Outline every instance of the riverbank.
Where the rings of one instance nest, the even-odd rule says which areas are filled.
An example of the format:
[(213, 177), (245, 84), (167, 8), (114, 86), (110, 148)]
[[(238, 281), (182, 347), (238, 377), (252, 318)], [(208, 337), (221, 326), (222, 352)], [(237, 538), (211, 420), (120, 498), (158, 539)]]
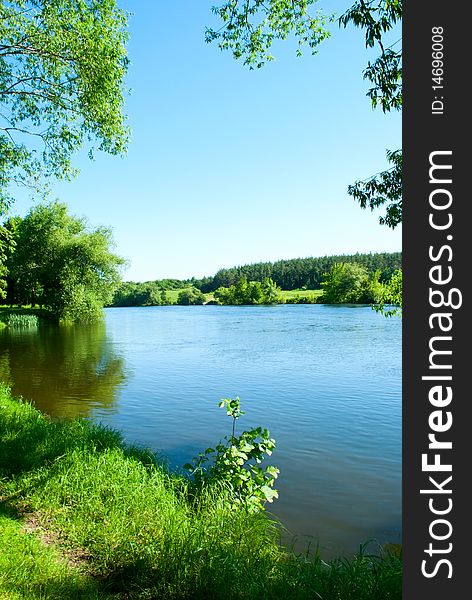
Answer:
[(318, 557), (296, 556), (278, 545), (280, 527), (264, 513), (250, 515), (243, 511), (231, 511), (214, 490), (191, 500), (185, 478), (169, 473), (150, 452), (124, 445), (119, 432), (81, 420), (52, 422), (28, 404), (12, 398), (4, 386), (0, 391), (0, 492), (1, 546), (6, 549), (1, 556), (0, 597), (17, 598), (249, 598), (307, 598), (371, 600), (401, 599), (401, 561), (394, 552), (384, 551), (380, 556), (360, 555), (350, 559), (344, 558), (325, 563)]

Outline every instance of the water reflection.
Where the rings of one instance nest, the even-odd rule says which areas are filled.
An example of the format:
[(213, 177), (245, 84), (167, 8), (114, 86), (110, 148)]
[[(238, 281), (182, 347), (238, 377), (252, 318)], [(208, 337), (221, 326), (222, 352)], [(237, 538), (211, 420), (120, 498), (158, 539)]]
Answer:
[(93, 408), (105, 409), (107, 413), (112, 409), (116, 399), (117, 388), (127, 380), (124, 359), (116, 353), (111, 340), (107, 335), (105, 323), (99, 322), (91, 325), (44, 326), (36, 330), (6, 328), (0, 332), (0, 380), (9, 384), (14, 394), (21, 395), (26, 399), (32, 400), (39, 409), (50, 415), (70, 418), (78, 416), (90, 416)]

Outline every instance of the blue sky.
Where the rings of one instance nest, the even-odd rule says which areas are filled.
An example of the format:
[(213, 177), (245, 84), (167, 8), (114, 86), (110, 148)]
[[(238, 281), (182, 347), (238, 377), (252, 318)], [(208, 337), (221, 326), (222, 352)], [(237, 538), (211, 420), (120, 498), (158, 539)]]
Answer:
[[(362, 210), (347, 193), (347, 185), (386, 168), (385, 150), (401, 146), (401, 115), (373, 111), (366, 95), (367, 86), (361, 75), (369, 57), (360, 30), (339, 30), (334, 24), (332, 38), (322, 43), (316, 56), (296, 58), (294, 43), (281, 43), (274, 50), (277, 59), (262, 69), (250, 71), (230, 55), (204, 42), (204, 27), (215, 21), (209, 8), (217, 1), (175, 0), (171, 2), (141, 1), (120, 3), (131, 11), (129, 51), (131, 62), (127, 85), (133, 90), (125, 105), (133, 137), (125, 159), (100, 155), (92, 163), (82, 154), (75, 161), (82, 171), (76, 180), (54, 184), (52, 195), (67, 203), (72, 214), (85, 215), (93, 226), (106, 225), (113, 229), (117, 252), (130, 261), (124, 278), (139, 281), (167, 277), (184, 278), (214, 274), (219, 268), (265, 260), (344, 253), (401, 250), (401, 228), (391, 230), (378, 224), (378, 214)], [(13, 213), (25, 214), (32, 202), (21, 193)], [(338, 2), (334, 8), (340, 11), (351, 3)]]

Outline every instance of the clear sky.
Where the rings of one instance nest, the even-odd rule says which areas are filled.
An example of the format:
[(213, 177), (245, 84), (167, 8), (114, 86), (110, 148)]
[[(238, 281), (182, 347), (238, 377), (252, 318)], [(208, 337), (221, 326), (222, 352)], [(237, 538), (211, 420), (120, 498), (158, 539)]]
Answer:
[[(362, 210), (347, 193), (347, 185), (386, 168), (385, 150), (401, 147), (401, 114), (385, 114), (371, 108), (362, 74), (369, 58), (361, 31), (353, 29), (341, 30), (334, 24), (332, 38), (323, 42), (316, 57), (305, 50), (303, 58), (296, 58), (294, 43), (281, 43), (274, 50), (277, 60), (254, 72), (204, 40), (204, 27), (215, 22), (210, 10), (217, 0), (187, 0), (161, 1), (120, 2), (123, 7), (131, 11), (129, 49), (131, 64), (127, 83), (132, 91), (125, 105), (133, 135), (126, 158), (99, 155), (92, 163), (83, 154), (75, 161), (82, 171), (76, 180), (54, 184), (52, 197), (68, 203), (72, 214), (85, 215), (93, 226), (106, 225), (113, 229), (117, 253), (130, 260), (124, 279), (139, 281), (168, 277), (183, 278), (213, 274), (220, 268), (253, 262), (330, 254), (401, 250), (401, 228), (391, 230), (378, 224), (378, 214)], [(22, 192), (12, 213), (25, 214), (31, 203)], [(351, 3), (334, 2), (339, 13)], [(319, 3), (332, 11), (333, 3)]]

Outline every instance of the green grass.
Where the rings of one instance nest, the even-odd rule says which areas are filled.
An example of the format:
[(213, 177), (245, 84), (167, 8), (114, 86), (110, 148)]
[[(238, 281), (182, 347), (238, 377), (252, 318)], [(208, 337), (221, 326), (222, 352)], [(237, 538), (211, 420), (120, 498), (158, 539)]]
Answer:
[(293, 300), (302, 298), (306, 298), (316, 300), (322, 296), (323, 290), (318, 289), (314, 290), (309, 290), (297, 289), (295, 290), (282, 290), (281, 295), (285, 300), (285, 301), (289, 300)]
[[(278, 542), (281, 527), (264, 513), (250, 515), (243, 510), (229, 511), (221, 489), (208, 489), (196, 498), (189, 494), (186, 479), (167, 471), (150, 452), (123, 444), (119, 432), (82, 420), (52, 422), (28, 404), (11, 398), (6, 388), (0, 388), (0, 488), (5, 524), (2, 530), (7, 551), (2, 558), (5, 564), (4, 574), (0, 579), (0, 598), (97, 598), (113, 597), (135, 599), (246, 599), (401, 600), (401, 560), (393, 551), (372, 557), (362, 550), (356, 557), (324, 563), (317, 554), (308, 559), (284, 550)], [(37, 535), (25, 533), (19, 516), (27, 511), (51, 541), (46, 546)], [(65, 561), (68, 556), (87, 557), (74, 567)], [(29, 543), (28, 562), (21, 563)], [(68, 584), (70, 591), (56, 592)], [(31, 571), (31, 585), (26, 576)]]
[(84, 573), (78, 568), (73, 568), (58, 549), (49, 545), (41, 539), (41, 531), (25, 525), (14, 510), (2, 503), (0, 507), (0, 546), (3, 550), (0, 554), (0, 599), (10, 600), (25, 599), (35, 600), (44, 598), (62, 600), (66, 598), (104, 598), (97, 583), (91, 576)]
[(5, 325), (9, 327), (22, 328), (34, 328), (38, 327), (39, 321), (38, 317), (36, 315), (28, 314), (11, 314), (2, 318)]

